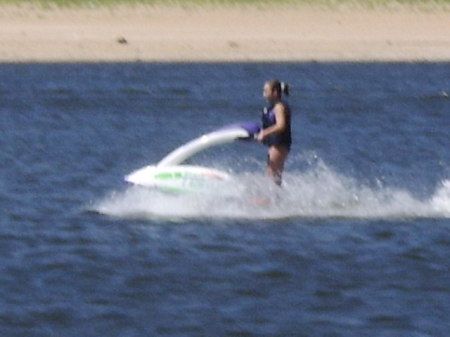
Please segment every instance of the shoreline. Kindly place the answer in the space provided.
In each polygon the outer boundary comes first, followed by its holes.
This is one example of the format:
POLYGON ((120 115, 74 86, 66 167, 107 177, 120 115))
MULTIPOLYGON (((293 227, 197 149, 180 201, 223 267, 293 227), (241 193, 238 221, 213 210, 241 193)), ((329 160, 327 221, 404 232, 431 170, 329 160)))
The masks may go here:
POLYGON ((450 10, 439 6, 422 10, 418 7, 408 6, 370 9, 357 7, 324 8, 320 6, 295 5, 229 6, 210 5, 178 6, 145 6, 139 5, 86 8, 43 8, 28 6, 0 5, 0 17, 2 28, 0 32, 0 63, 50 62, 286 62, 448 62, 450 58, 450 10))

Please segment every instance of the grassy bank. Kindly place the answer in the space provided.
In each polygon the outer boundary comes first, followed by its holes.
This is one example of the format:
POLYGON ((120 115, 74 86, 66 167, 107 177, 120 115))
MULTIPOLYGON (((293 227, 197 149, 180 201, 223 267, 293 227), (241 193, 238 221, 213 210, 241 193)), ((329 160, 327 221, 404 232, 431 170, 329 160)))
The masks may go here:
POLYGON ((157 5, 192 6, 208 6, 215 5, 220 6, 255 5, 259 6, 270 5, 308 5, 333 7, 346 6, 344 5, 366 8, 370 8, 400 6, 439 7, 450 7, 450 0, 0 0, 0 5, 27 5, 43 7, 95 7, 100 6, 137 5, 148 5, 153 6, 157 5))

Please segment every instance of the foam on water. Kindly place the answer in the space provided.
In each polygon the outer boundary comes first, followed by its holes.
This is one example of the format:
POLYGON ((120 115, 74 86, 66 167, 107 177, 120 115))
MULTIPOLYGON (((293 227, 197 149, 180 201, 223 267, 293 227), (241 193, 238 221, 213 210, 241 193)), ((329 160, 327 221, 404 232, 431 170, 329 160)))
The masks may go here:
POLYGON ((383 186, 372 187, 360 183, 355 179, 338 173, 320 161, 315 165, 303 171, 287 171, 284 176, 284 185, 281 189, 274 185, 261 173, 244 172, 234 175, 234 183, 228 183, 219 189, 200 194, 170 194, 160 191, 137 187, 129 187, 122 191, 113 192, 93 206, 95 211, 109 216, 141 218, 160 218, 173 220, 191 218, 273 219, 302 217, 311 218, 337 217, 350 218, 391 218, 450 217, 450 180, 444 180, 430 197, 423 199, 416 197, 409 190, 383 186))

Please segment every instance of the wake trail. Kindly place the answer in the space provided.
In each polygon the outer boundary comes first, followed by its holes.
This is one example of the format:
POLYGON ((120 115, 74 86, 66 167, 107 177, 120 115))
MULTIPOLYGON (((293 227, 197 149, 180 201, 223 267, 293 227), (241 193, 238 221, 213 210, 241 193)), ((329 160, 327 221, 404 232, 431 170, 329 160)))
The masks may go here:
POLYGON ((131 186, 124 190, 112 193, 90 206, 95 212, 116 217, 153 219, 158 218, 174 220, 199 218, 254 219, 311 218, 326 218, 330 217, 371 219, 382 218, 386 219, 403 218, 450 218, 450 180, 446 179, 441 182, 432 195, 424 199, 417 198, 410 191, 387 186, 381 187, 372 187, 360 183, 355 179, 338 173, 320 161, 318 164, 303 171, 285 172, 283 188, 279 188, 271 183, 265 175, 246 172, 233 175, 233 180, 218 188, 199 194, 169 194, 161 191, 131 186))

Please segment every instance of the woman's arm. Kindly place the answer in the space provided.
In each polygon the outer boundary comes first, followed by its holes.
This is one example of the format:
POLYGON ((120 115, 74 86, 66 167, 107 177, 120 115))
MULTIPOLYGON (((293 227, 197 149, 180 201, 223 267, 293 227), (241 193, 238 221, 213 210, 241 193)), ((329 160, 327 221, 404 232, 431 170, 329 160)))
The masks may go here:
POLYGON ((272 134, 278 133, 284 131, 286 127, 286 109, 285 105, 281 103, 277 103, 274 108, 275 118, 276 116, 276 122, 274 125, 260 131, 259 135, 258 133, 256 140, 261 141, 266 137, 272 134))

